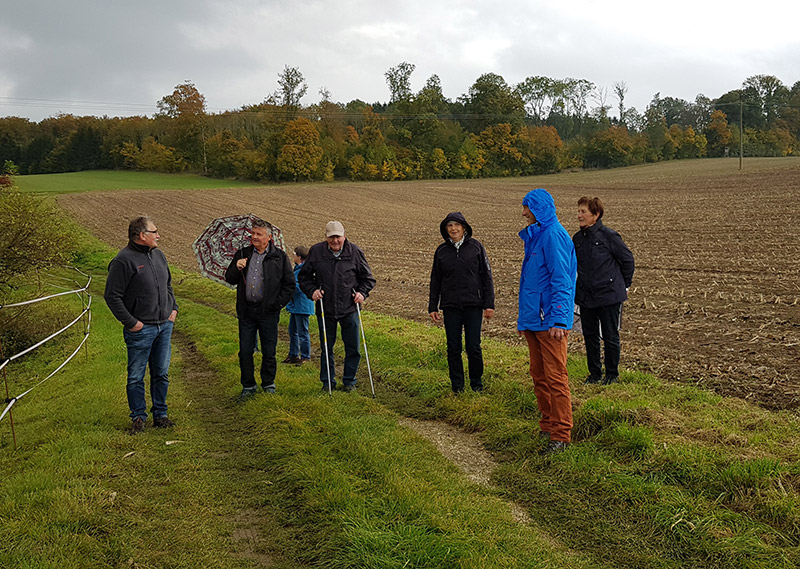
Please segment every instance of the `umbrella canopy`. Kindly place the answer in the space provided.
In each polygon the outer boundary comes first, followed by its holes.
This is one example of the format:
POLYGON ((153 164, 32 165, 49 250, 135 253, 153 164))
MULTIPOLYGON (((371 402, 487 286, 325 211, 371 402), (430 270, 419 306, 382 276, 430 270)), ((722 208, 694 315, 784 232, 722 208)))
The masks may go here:
MULTIPOLYGON (((195 241, 192 246, 198 261, 201 273, 206 277, 231 287, 225 280, 225 273, 237 250, 250 245, 250 238, 253 222, 261 219, 252 214, 222 217, 213 220, 195 241)), ((273 243, 278 247, 285 250, 283 235, 281 230, 272 224, 273 243)))

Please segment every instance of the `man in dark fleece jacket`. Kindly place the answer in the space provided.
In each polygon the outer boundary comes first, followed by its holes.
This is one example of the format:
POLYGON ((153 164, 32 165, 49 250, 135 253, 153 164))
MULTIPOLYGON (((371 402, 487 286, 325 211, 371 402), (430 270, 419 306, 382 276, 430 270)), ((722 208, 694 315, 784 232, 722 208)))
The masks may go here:
POLYGON ((143 431, 147 417, 144 380, 146 368, 150 366, 153 424, 157 427, 170 427, 174 425, 167 415, 168 370, 171 356, 171 335, 178 308, 171 285, 171 276, 165 256, 157 247, 159 233, 150 217, 141 216, 131 220, 128 230, 129 242, 109 264, 104 298, 113 315, 124 325, 123 333, 127 349, 127 396, 132 422, 130 433, 134 435, 143 431))
POLYGON ((440 322, 439 308, 443 310, 447 344, 448 364, 452 390, 456 393, 463 391, 465 382, 462 358, 462 329, 467 353, 470 386, 473 391, 481 391, 483 387, 482 377, 484 368, 481 344, 482 318, 491 318, 494 313, 494 291, 492 274, 487 254, 482 244, 472 237, 472 229, 461 212, 454 212, 447 215, 439 226, 444 241, 435 252, 431 274, 428 313, 435 323, 440 322))

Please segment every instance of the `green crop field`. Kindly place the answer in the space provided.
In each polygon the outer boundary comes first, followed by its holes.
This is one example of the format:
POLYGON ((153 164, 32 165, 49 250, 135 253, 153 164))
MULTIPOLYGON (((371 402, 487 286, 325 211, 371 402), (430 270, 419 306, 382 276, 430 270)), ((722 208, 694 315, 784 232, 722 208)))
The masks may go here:
POLYGON ((190 174, 162 174, 149 172, 101 170, 60 174, 44 174, 21 176, 15 178, 16 185, 23 191, 42 194, 60 194, 78 192, 121 190, 157 190, 196 189, 201 190, 252 187, 258 184, 231 180, 221 180, 190 174))

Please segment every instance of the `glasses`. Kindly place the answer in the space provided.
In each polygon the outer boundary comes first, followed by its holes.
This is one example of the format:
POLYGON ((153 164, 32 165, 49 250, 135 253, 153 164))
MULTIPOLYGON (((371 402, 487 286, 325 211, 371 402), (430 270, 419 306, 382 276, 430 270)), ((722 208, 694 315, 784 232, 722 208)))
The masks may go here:
POLYGON ((154 229, 156 230, 147 230, 141 231, 144 233, 153 233, 155 234, 159 232, 158 229, 154 229))

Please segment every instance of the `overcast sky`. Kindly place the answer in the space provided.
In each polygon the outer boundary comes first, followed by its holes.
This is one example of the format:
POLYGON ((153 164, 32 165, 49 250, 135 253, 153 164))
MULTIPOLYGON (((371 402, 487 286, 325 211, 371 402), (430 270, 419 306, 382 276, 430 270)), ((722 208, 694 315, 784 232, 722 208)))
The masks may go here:
POLYGON ((607 91, 606 103, 616 108, 612 85, 621 80, 629 86, 625 104, 643 111, 655 93, 693 101, 698 93, 714 98, 739 87, 747 77, 758 74, 775 75, 789 87, 800 79, 800 1, 794 0, 725 1, 685 0, 650 2, 639 0, 608 0, 604 1, 476 0, 222 0, 0 0, 0 116, 24 116, 36 121, 61 113, 117 116, 155 113, 155 102, 189 79, 205 97, 210 113, 261 102, 277 89, 277 77, 286 64, 301 69, 309 88, 302 104, 318 103, 320 88, 329 90, 333 101, 388 102, 389 93, 383 73, 404 60, 417 66, 412 76, 412 89, 417 92, 432 74, 439 75, 445 96, 452 100, 466 93, 480 75, 492 71, 514 85, 531 76, 586 79, 607 91))

